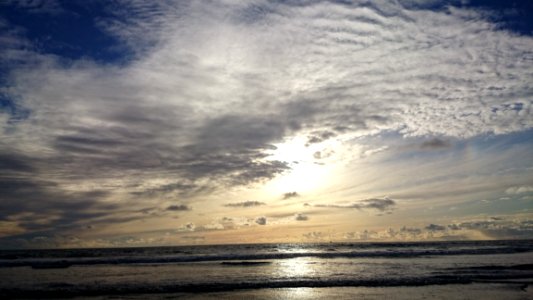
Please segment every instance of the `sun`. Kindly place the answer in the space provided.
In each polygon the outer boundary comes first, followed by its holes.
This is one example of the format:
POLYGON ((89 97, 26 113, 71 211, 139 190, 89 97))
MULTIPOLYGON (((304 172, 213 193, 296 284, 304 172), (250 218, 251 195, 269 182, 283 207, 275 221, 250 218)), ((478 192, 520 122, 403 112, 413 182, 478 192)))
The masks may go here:
POLYGON ((293 191, 297 191, 300 193, 310 192, 324 186, 330 180, 332 167, 331 164, 326 163, 322 153, 333 153, 331 142, 326 145, 324 143, 318 144, 307 144, 307 137, 297 136, 275 145, 276 149, 270 151, 268 160, 276 160, 286 162, 291 169, 269 182, 265 187, 269 192, 278 194, 293 191))

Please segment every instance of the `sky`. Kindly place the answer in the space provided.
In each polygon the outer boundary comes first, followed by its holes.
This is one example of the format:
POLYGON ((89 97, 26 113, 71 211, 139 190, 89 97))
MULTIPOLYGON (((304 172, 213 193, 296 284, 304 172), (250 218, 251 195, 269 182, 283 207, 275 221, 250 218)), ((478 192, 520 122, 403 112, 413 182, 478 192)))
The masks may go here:
POLYGON ((434 0, 354 1, 199 0, 195 1, 87 0, 0 0, 0 244, 2 248, 109 247, 240 243, 465 240, 533 238, 533 3, 529 1, 434 0))

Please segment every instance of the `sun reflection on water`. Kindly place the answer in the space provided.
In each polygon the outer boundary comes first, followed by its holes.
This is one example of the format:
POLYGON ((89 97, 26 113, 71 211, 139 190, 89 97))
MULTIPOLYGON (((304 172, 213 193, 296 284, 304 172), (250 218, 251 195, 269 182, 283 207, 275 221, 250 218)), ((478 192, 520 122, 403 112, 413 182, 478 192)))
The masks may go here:
POLYGON ((305 278, 311 276, 315 273, 314 271, 313 264, 308 257, 300 257, 298 258, 288 259, 279 263, 279 271, 280 275, 287 277, 292 277, 305 278))
MULTIPOLYGON (((315 276, 316 271, 314 266, 316 262, 312 261, 310 257, 298 257, 281 261, 278 266, 278 276, 283 278, 297 280, 310 280, 310 278, 315 276)), ((314 293, 315 289, 306 287, 307 288, 301 287, 297 288, 290 288, 284 290, 284 299, 309 299, 313 298, 314 293)))

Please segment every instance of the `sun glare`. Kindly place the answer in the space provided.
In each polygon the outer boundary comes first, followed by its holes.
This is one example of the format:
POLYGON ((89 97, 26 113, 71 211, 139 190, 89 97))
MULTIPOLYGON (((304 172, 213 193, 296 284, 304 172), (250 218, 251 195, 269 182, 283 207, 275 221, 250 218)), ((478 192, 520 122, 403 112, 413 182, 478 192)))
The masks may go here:
POLYGON ((332 165, 324 163, 330 155, 334 154, 334 142, 315 144, 307 144, 307 138, 299 136, 291 139, 279 144, 275 144, 276 149, 272 151, 268 159, 283 161, 288 163, 291 169, 282 175, 276 178, 267 184, 266 189, 277 194, 291 191, 308 192, 319 188, 325 184, 328 180, 328 176, 331 172, 332 165))

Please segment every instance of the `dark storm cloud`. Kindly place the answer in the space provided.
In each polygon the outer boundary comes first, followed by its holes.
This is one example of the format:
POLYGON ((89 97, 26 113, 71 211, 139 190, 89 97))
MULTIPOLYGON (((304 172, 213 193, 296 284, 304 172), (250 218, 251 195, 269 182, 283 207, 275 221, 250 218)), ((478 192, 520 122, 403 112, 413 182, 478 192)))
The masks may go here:
POLYGON ((288 192, 283 194, 283 198, 284 200, 297 197, 301 197, 300 196, 297 192, 293 191, 295 192, 288 192))
POLYGON ((346 205, 326 204, 319 204, 311 205, 306 202, 305 206, 311 206, 321 208, 330 208, 353 209, 363 210, 368 209, 375 209, 379 211, 385 211, 391 209, 396 205, 396 201, 389 198, 373 198, 369 199, 362 200, 358 202, 346 205))
POLYGON ((171 205, 166 208, 167 211, 187 211, 192 210, 192 208, 188 206, 183 204, 178 204, 180 205, 171 205))
POLYGON ((264 202, 254 201, 243 201, 245 202, 241 202, 224 204, 225 207, 250 207, 266 205, 264 202))

